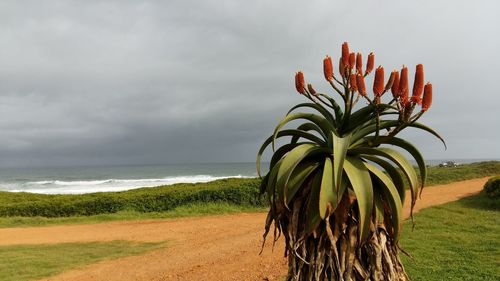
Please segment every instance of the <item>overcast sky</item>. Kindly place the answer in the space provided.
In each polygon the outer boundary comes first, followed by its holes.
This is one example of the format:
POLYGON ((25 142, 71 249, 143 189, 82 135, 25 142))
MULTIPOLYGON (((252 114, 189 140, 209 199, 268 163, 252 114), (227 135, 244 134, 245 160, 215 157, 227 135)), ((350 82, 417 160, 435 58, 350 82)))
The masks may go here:
POLYGON ((387 71, 408 64, 412 78, 415 64, 424 63, 426 81, 432 81, 434 88, 434 104, 422 121, 438 130, 447 139, 448 151, 430 135, 413 131, 404 136, 421 147, 425 157, 430 159, 475 158, 500 158, 499 94, 496 86, 500 64, 500 1, 366 1, 365 5, 358 1, 226 1, 121 1, 0 1, 0 166, 115 164, 152 164, 157 163, 254 161, 257 149, 289 107, 304 100, 295 92, 293 78, 295 71, 304 70, 307 80, 323 91, 330 91, 322 76, 322 58, 329 53, 337 63, 342 41, 349 41, 351 49, 367 54, 374 50, 377 64, 382 64, 387 71))

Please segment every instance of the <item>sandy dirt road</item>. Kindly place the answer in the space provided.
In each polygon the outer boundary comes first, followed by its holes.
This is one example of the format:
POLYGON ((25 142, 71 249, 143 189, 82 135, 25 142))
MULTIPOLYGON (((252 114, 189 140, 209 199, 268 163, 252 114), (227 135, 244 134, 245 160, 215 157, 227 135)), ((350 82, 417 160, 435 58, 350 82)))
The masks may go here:
MULTIPOLYGON (((14 228, 0 229, 0 245, 29 244, 45 244, 71 242, 126 240, 142 242, 168 241, 168 246, 142 255, 101 262, 65 272, 45 280, 103 280, 107 281, 118 280, 122 281, 137 280, 273 280, 286 274, 286 260, 283 256, 283 239, 279 240, 273 252, 272 241, 268 241, 262 255, 258 255, 261 244, 265 213, 245 213, 241 214, 162 220, 148 220, 79 225, 67 225, 44 227, 14 228)), ((478 193, 488 178, 483 178, 424 188, 421 199, 417 201, 415 211, 431 206, 445 203, 478 193)), ((405 218, 409 215, 409 198, 406 199, 405 218)))

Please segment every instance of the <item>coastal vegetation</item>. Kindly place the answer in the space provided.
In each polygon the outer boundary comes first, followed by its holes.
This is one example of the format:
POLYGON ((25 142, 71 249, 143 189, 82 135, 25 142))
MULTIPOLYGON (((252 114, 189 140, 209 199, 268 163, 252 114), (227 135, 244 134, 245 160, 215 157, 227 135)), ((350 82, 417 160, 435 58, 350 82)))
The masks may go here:
MULTIPOLYGON (((50 195, 23 193, 0 192, 0 227, 6 227, 70 223, 93 223, 114 220, 124 220, 166 218, 244 212, 262 211, 268 206, 265 196, 259 197, 259 178, 249 179, 225 179, 207 183, 189 184, 179 184, 117 192, 109 192, 75 195, 50 195)), ((445 184, 456 181, 496 175, 500 175, 500 161, 490 161, 461 165, 457 167, 442 168, 437 166, 428 168, 427 185, 445 184)))
POLYGON ((56 217, 87 216, 125 211, 133 211, 143 213, 169 211, 181 206, 204 203, 224 203, 234 205, 261 206, 265 203, 258 195, 258 182, 254 179, 225 179, 201 184, 180 184, 151 188, 143 188, 120 192, 107 192, 76 195, 45 195, 25 193, 10 193, 4 192, 0 193, 0 216, 29 216, 56 217))

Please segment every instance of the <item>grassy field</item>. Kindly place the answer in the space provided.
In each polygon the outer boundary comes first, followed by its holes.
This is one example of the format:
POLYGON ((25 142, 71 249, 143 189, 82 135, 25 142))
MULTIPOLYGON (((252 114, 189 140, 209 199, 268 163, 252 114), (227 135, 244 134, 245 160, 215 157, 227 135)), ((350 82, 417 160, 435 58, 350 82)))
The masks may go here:
MULTIPOLYGON (((0 192, 0 227, 5 227, 70 223, 89 223, 116 220, 125 220, 151 218, 164 218, 227 213, 261 211, 266 207, 266 199, 258 195, 259 179, 226 179, 207 183, 193 184, 180 184, 150 188, 144 188, 120 192, 108 192, 78 195, 43 195, 37 194, 0 192)), ((500 174, 500 162, 495 161, 470 164, 452 168, 429 167, 427 185, 443 184, 455 181, 500 174)))
POLYGON ((417 224, 414 231, 411 231, 411 222, 406 223, 401 242, 402 247, 413 256, 413 258, 403 257, 403 262, 412 280, 416 281, 469 280, 473 281, 480 280, 500 280, 500 201, 487 198, 483 195, 479 195, 462 199, 458 201, 422 210, 415 216, 417 224))
POLYGON ((99 261, 127 256, 136 255, 165 246, 165 243, 136 243, 124 241, 114 241, 110 242, 72 243, 66 243, 51 245, 26 245, 4 246, 0 246, 0 280, 10 280, 23 281, 34 280, 54 275, 63 271, 99 261))
POLYGON ((442 184, 476 178, 488 176, 500 175, 500 161, 488 161, 462 165, 455 167, 446 168, 434 167, 430 167, 428 171, 427 186, 442 184))

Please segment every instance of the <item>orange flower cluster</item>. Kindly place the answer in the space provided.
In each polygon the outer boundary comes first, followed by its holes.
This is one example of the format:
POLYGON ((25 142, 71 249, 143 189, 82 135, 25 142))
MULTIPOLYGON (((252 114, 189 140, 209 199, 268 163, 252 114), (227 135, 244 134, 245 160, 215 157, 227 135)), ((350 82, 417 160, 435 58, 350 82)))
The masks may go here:
POLYGON ((328 81, 332 81, 333 79, 333 65, 331 57, 330 57, 327 55, 323 61, 324 71, 324 75, 326 80, 328 81))
POLYGON ((421 96, 423 92, 424 86, 424 78, 423 65, 419 63, 416 67, 412 96, 411 101, 416 104, 421 104, 422 100, 421 101, 421 96))
POLYGON ((368 58, 366 70, 365 75, 368 75, 373 70, 374 66, 374 55, 372 51, 368 56, 368 58))
POLYGON ((305 83, 304 76, 302 71, 300 71, 296 73, 295 78, 295 82, 296 90, 301 94, 305 94, 305 83))
MULTIPOLYGON (((356 91, 358 90, 357 83, 356 78, 357 80, 357 78, 355 74, 351 74, 349 78, 350 89, 355 92, 356 91)), ((363 88, 364 88, 364 83, 362 84, 363 88)), ((363 89, 363 92, 365 92, 365 89, 363 89)))
POLYGON ((432 101, 432 85, 431 83, 427 83, 424 88, 423 98, 422 105, 422 111, 427 111, 431 105, 432 101))
MULTIPOLYGON (((387 91, 391 91, 393 97, 393 101, 397 102, 402 111, 411 112, 416 105, 422 105, 422 111, 427 111, 431 105, 432 97, 432 85, 428 83, 424 85, 424 72, 422 64, 418 64, 416 68, 414 81, 411 98, 409 95, 409 89, 408 68, 404 65, 400 72, 393 70, 389 78, 385 84, 384 69, 381 65, 376 68, 373 83, 373 91, 374 97, 373 102, 376 104, 380 103, 381 98, 387 91)), ((336 79, 333 70, 333 65, 332 58, 328 55, 324 58, 323 63, 324 76, 326 80, 332 84, 336 82, 343 86, 351 92, 367 97, 367 93, 364 78, 373 71, 375 63, 375 56, 372 51, 368 56, 365 69, 363 73, 363 59, 361 53, 350 52, 348 42, 343 42, 341 56, 339 60, 339 69, 340 79, 336 79)), ((301 94, 306 94, 308 90, 310 94, 315 95, 317 94, 309 83, 306 88, 303 73, 300 71, 295 74, 295 83, 297 91, 301 94)))
POLYGON ((401 107, 408 111, 417 105, 422 105, 422 111, 428 110, 431 104, 432 96, 432 84, 428 83, 424 86, 424 72, 422 64, 418 64, 416 67, 413 89, 411 99, 409 96, 408 68, 405 66, 401 69, 400 76, 397 71, 393 71, 394 77, 393 85, 391 89, 393 96, 399 103, 401 107), (422 94, 424 94, 424 100, 426 95, 427 92, 427 97, 424 105, 422 98, 422 94))
POLYGON ((357 88, 360 95, 365 96, 367 95, 366 90, 366 88, 363 76, 362 75, 358 73, 356 76, 356 78, 357 88))
POLYGON ((356 70, 358 73, 362 73, 362 57, 361 53, 358 52, 356 56, 356 70))
POLYGON ((379 97, 385 92, 384 81, 384 68, 381 66, 380 66, 376 69, 375 74, 373 88, 374 95, 379 97))

